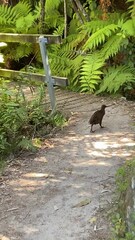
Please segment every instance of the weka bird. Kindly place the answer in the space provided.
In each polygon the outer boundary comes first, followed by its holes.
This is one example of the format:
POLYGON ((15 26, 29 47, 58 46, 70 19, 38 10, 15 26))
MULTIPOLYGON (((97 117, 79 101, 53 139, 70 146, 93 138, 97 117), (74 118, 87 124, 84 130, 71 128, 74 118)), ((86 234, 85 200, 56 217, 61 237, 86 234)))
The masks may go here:
POLYGON ((103 116, 105 115, 105 108, 109 106, 103 105, 102 105, 100 110, 98 110, 95 112, 94 112, 89 121, 89 124, 91 124, 91 127, 90 132, 94 132, 92 128, 93 126, 94 125, 99 124, 101 128, 103 128, 102 123, 103 116))

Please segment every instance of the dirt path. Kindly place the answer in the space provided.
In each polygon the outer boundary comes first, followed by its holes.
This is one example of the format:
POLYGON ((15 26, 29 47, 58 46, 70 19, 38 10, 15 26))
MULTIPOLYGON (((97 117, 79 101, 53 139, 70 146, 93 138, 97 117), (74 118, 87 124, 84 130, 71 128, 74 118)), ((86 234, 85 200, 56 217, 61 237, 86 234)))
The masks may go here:
POLYGON ((115 173, 119 166, 126 160, 132 157, 135 153, 135 139, 133 122, 131 116, 135 108, 135 104, 122 99, 115 101, 110 99, 58 91, 57 94, 58 107, 66 112, 71 111, 72 113, 69 121, 69 125, 53 137, 49 138, 43 148, 35 155, 26 156, 19 158, 7 168, 0 184, 0 239, 5 240, 102 240, 106 240, 110 239, 109 224, 106 218, 106 213, 113 200, 115 187, 114 178, 115 173), (96 132, 91 134, 89 133, 88 120, 92 113, 100 107, 102 103, 112 103, 116 104, 106 110, 106 114, 103 120, 104 129, 100 129, 99 126, 95 126, 96 132))

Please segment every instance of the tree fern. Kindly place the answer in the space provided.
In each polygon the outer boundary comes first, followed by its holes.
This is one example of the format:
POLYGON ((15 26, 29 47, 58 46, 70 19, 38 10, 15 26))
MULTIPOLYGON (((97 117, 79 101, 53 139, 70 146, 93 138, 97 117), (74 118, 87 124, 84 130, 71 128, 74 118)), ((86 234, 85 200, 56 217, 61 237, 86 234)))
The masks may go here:
POLYGON ((116 67, 110 67, 106 73, 105 72, 105 76, 99 90, 98 89, 97 94, 101 93, 102 92, 116 93, 124 83, 131 82, 135 82, 135 72, 134 68, 131 68, 127 66, 120 66, 116 67))
POLYGON ((118 28, 119 27, 115 24, 110 24, 110 25, 103 27, 105 28, 100 29, 91 35, 87 41, 84 46, 84 50, 93 49, 94 49, 101 44, 103 44, 106 40, 108 36, 109 38, 112 34, 112 31, 114 34, 118 28))
POLYGON ((132 19, 133 18, 135 17, 135 0, 127 0, 127 3, 131 4, 129 7, 129 11, 131 15, 132 19))
POLYGON ((53 35, 58 35, 62 36, 64 28, 64 23, 59 26, 53 31, 53 35))
POLYGON ((69 30, 68 28, 69 36, 73 34, 75 34, 79 32, 78 29, 80 27, 80 23, 77 18, 74 18, 70 21, 69 26, 69 30))
POLYGON ((78 86, 80 91, 80 86, 79 82, 81 71, 81 65, 82 67, 84 57, 82 55, 78 54, 78 56, 77 56, 72 60, 71 64, 71 68, 70 75, 68 77, 70 81, 71 86, 78 88, 78 86))
POLYGON ((127 41, 126 40, 123 36, 122 34, 117 34, 112 36, 108 39, 108 40, 103 46, 100 52, 103 57, 105 60, 109 58, 109 57, 113 57, 117 52, 118 54, 118 52, 123 45, 126 44, 127 41))
POLYGON ((93 20, 89 22, 87 22, 80 27, 80 30, 85 30, 86 31, 88 35, 92 33, 94 33, 99 30, 102 29, 110 24, 110 21, 97 20, 93 20))
POLYGON ((79 75, 80 77, 80 72, 82 61, 84 57, 79 54, 79 52, 77 52, 75 48, 72 48, 72 44, 68 43, 64 44, 60 45, 62 46, 56 45, 52 45, 50 50, 49 48, 49 58, 51 66, 52 74, 55 75, 64 76, 68 77, 69 80, 72 86, 78 85, 79 75))
POLYGON ((28 33, 29 29, 34 25, 35 21, 35 18, 34 17, 30 12, 27 16, 23 17, 23 16, 18 18, 18 20, 17 18, 15 25, 16 23, 16 31, 19 33, 23 33, 21 32, 26 33, 28 33))
POLYGON ((0 26, 1 24, 3 28, 3 24, 5 26, 12 26, 19 15, 18 14, 12 7, 8 7, 7 5, 0 5, 0 26))
POLYGON ((64 20, 63 15, 62 17, 58 10, 54 9, 51 13, 50 11, 46 16, 46 20, 45 18, 46 25, 49 27, 47 28, 55 28, 64 23, 64 20))
POLYGON ((81 75, 80 79, 81 87, 81 91, 83 92, 87 91, 92 92, 96 89, 96 85, 99 84, 101 73, 102 75, 101 67, 103 67, 104 63, 104 61, 102 57, 97 53, 96 53, 89 55, 85 57, 81 70, 81 75))
POLYGON ((45 20, 46 24, 48 27, 49 28, 56 28, 60 25, 64 23, 64 18, 60 13, 58 9, 62 0, 54 0, 56 1, 50 0, 46 0, 46 4, 45 8, 46 14, 45 20))
POLYGON ((46 13, 50 12, 51 10, 51 13, 54 9, 58 9, 59 5, 64 1, 62 0, 54 0, 56 1, 52 0, 46 0, 46 13))
MULTIPOLYGON (((5 5, 0 5, 0 27, 4 33, 5 32, 7 32, 6 27, 9 29, 14 27, 15 29, 16 21, 20 19, 21 24, 23 24, 23 19, 20 18, 22 17, 26 17, 30 14, 31 8, 30 9, 30 4, 23 2, 19 2, 18 4, 13 7, 5 5), (5 30, 3 31, 3 27, 5 27, 5 30)), ((30 19, 29 20, 30 22, 30 19)))
POLYGON ((69 57, 71 53, 70 51, 70 47, 69 44, 65 44, 67 45, 60 45, 62 46, 56 45, 51 46, 51 49, 49 49, 49 58, 51 66, 52 73, 53 75, 66 76, 70 73, 71 68, 70 66, 71 62, 68 60, 70 59, 69 57))
POLYGON ((123 33, 127 36, 129 37, 130 36, 134 37, 135 35, 135 18, 133 19, 131 19, 127 20, 124 24, 123 22, 122 29, 123 33))
MULTIPOLYGON (((31 13, 31 4, 25 1, 20 1, 18 4, 13 7, 12 7, 5 5, 0 5, 0 29, 2 32, 6 32, 25 33, 37 33, 37 29, 38 25, 35 20, 37 19, 38 15, 36 11, 33 13, 31 13)), ((33 52, 32 44, 28 43, 23 44, 19 43, 17 44, 9 43, 8 46, 12 46, 9 50, 9 47, 6 49, 2 51, 6 53, 5 59, 8 58, 18 60, 23 57, 28 56, 33 52)))
POLYGON ((22 15, 24 17, 28 15, 31 11, 31 4, 28 2, 23 1, 19 1, 18 4, 16 4, 13 8, 15 12, 16 10, 16 12, 20 18, 22 15))

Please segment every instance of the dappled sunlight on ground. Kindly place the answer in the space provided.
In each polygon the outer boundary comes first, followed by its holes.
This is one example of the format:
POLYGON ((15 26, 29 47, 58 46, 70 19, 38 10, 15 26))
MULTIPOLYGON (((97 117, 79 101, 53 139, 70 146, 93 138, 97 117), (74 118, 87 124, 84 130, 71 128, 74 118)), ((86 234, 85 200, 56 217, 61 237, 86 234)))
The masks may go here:
MULTIPOLYGON (((109 133, 105 135, 97 134, 93 134, 79 135, 73 136, 73 131, 71 135, 66 136, 63 138, 56 138, 52 140, 51 148, 48 148, 47 153, 43 151, 41 154, 33 159, 37 164, 35 172, 29 172, 22 174, 18 181, 14 180, 10 181, 10 185, 18 195, 23 196, 22 191, 25 192, 24 197, 27 191, 33 192, 44 188, 48 188, 48 186, 60 186, 58 185, 65 181, 71 176, 76 178, 79 175, 89 172, 89 176, 97 173, 93 172, 94 167, 98 167, 101 173, 105 167, 109 169, 113 166, 115 160, 119 164, 120 159, 128 158, 134 154, 135 154, 135 149, 134 134, 128 133, 109 133), (63 161, 65 161, 66 157, 66 164, 64 163, 64 169, 63 166, 63 161), (40 172, 38 172, 38 164, 40 167, 40 172), (41 163, 43 167, 43 172, 41 169, 41 163)), ((75 184, 76 188, 80 188, 80 185, 75 184)))
POLYGON ((90 161, 86 160, 87 161, 84 160, 80 163, 77 162, 76 165, 74 162, 73 166, 83 166, 81 167, 86 166, 84 167, 91 166, 102 165, 107 166, 111 166, 111 164, 107 162, 103 161, 95 160, 96 159, 92 160, 88 160, 90 161))
POLYGON ((10 240, 12 239, 3 235, 0 235, 0 240, 10 240))
MULTIPOLYGON (((45 238, 48 240, 60 240, 64 239, 73 240, 79 240, 86 239, 99 240, 96 235, 91 235, 91 233, 95 234, 94 226, 90 221, 95 215, 97 219, 95 223, 98 229, 103 229, 105 233, 99 230, 99 237, 102 232, 105 240, 108 229, 108 223, 104 223, 104 216, 101 214, 104 213, 107 205, 112 203, 112 198, 115 188, 115 181, 114 177, 117 169, 127 160, 135 157, 135 135, 129 126, 129 116, 125 115, 125 108, 122 113, 121 107, 117 106, 109 110, 108 115, 105 119, 105 124, 106 128, 100 130, 99 126, 94 126, 96 130, 94 133, 89 133, 89 128, 88 123, 89 113, 87 113, 88 105, 82 104, 81 109, 87 112, 85 116, 78 113, 72 115, 69 126, 60 132, 56 133, 54 137, 45 139, 41 149, 36 154, 25 156, 20 156, 17 160, 20 165, 11 165, 9 169, 8 175, 2 188, 2 206, 1 224, 4 235, 9 237, 7 240, 15 239, 16 240, 42 240, 45 238), (16 238, 10 239, 10 235, 14 235, 15 232, 16 238), (101 215, 101 220, 98 219, 97 212, 101 215), (3 227, 8 226, 8 230, 3 227), (116 111, 118 114, 116 117, 116 111)), ((99 100, 91 107, 93 111, 99 104, 99 100)), ((95 96, 90 100, 95 102, 95 96)), ((78 101, 80 105, 80 97, 78 101)), ((86 98, 89 100, 89 96, 86 98)))

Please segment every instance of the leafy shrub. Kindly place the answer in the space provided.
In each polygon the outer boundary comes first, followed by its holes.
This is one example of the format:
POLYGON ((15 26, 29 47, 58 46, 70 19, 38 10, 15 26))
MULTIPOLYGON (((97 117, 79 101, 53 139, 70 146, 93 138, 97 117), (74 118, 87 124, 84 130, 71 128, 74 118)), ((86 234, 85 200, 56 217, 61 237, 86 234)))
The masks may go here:
POLYGON ((33 139, 37 137, 39 138, 43 137, 47 134, 56 126, 62 126, 66 121, 62 114, 57 112, 53 114, 47 109, 45 101, 45 86, 41 85, 38 89, 37 97, 33 100, 29 101, 26 98, 22 88, 20 87, 17 89, 10 88, 9 91, 9 86, 1 81, 0 92, 0 109, 1 107, 0 116, 0 156, 7 155, 11 152, 15 152, 21 149, 25 149, 34 150, 35 148, 33 139), (41 135, 42 132, 42 136, 41 135))

